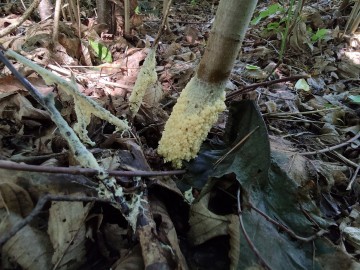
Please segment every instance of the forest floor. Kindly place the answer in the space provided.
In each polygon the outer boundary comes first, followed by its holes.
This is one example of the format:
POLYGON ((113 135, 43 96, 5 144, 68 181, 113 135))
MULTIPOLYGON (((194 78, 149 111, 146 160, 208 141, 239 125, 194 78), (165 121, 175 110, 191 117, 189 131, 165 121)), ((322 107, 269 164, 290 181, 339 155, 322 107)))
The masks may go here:
MULTIPOLYGON (((161 5, 150 5, 157 2, 138 2, 138 14, 133 14, 131 32, 124 36, 121 6, 116 6, 117 29, 115 35, 107 33, 102 26, 96 25, 95 7, 81 1, 81 28, 63 19, 60 23, 59 44, 52 44, 53 19, 39 21, 36 12, 12 32, 0 38, 1 50, 9 57, 13 66, 44 96, 54 95, 56 108, 72 129, 77 121, 87 133, 80 138, 100 167, 111 174, 103 179, 94 168, 81 168, 77 154, 70 150, 61 128, 52 121, 51 114, 43 108, 6 66, 0 65, 0 269, 309 269, 360 269, 360 175, 360 35, 343 34, 353 5, 341 6, 341 1, 307 1, 297 15, 275 1, 259 1, 226 88, 227 110, 220 115, 195 159, 185 163, 182 170, 175 170, 156 152, 164 126, 179 95, 194 74, 206 46, 217 7, 210 1, 174 1, 169 13, 169 28, 162 35, 156 53, 157 82, 147 90, 138 113, 132 118, 128 100, 142 66, 161 24, 161 5), (84 95, 129 125, 130 129, 118 132, 109 117, 83 105, 89 101, 63 89, 64 82, 51 76, 62 78, 74 86, 84 95), (13 55, 6 54, 10 49, 52 72, 46 76, 13 55)), ((0 33, 15 22, 25 12, 20 3, 4 4, 0 1, 0 33)))

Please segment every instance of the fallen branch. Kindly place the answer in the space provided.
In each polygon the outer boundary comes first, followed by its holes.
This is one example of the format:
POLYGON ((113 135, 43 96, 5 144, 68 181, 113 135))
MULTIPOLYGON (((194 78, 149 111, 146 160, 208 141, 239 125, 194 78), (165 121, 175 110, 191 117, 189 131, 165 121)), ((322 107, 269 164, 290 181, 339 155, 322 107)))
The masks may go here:
POLYGON ((336 107, 332 108, 329 108, 316 110, 301 112, 285 112, 265 113, 261 115, 264 116, 283 116, 300 115, 305 115, 318 113, 322 112, 326 112, 335 110, 339 110, 343 108, 340 107, 336 107))
MULTIPOLYGON (((0 168, 4 169, 22 171, 36 172, 45 173, 59 173, 77 175, 94 176, 99 172, 95 169, 90 168, 70 167, 58 167, 40 166, 34 165, 20 164, 13 162, 0 160, 0 168)), ((105 171, 105 173, 111 176, 125 176, 132 177, 139 176, 148 177, 157 176, 178 175, 183 174, 187 171, 183 170, 163 171, 142 171, 138 170, 132 171, 121 171, 111 170, 109 171, 105 171)))
POLYGON ((244 224, 242 217, 242 212, 240 198, 240 189, 239 187, 237 194, 238 213, 239 220, 240 222, 240 226, 243 233, 247 242, 248 242, 250 248, 254 253, 256 256, 260 261, 262 265, 263 266, 267 269, 271 270, 271 268, 267 262, 265 260, 260 254, 260 253, 251 240, 247 233, 245 229, 244 224))
POLYGON ((346 190, 350 190, 352 187, 352 186, 356 179, 358 175, 360 169, 360 165, 359 164, 356 168, 356 169, 346 189, 346 190))
POLYGON ((267 86, 278 83, 283 82, 292 81, 306 78, 310 78, 309 77, 308 75, 295 75, 295 76, 284 78, 258 83, 243 87, 243 88, 233 91, 230 93, 226 95, 226 99, 225 102, 228 102, 235 97, 239 95, 253 90, 256 88, 263 86, 267 86))
POLYGON ((308 152, 299 153, 299 155, 312 155, 317 154, 324 153, 338 149, 349 144, 353 142, 359 138, 360 138, 360 130, 354 137, 350 139, 345 142, 339 144, 331 147, 329 147, 319 150, 308 152))
POLYGON ((326 233, 328 233, 328 231, 322 229, 313 235, 306 237, 299 236, 293 231, 280 223, 276 221, 260 210, 254 206, 250 203, 248 203, 250 207, 254 210, 259 214, 265 218, 266 220, 275 225, 286 232, 292 237, 296 239, 304 242, 308 242, 312 241, 326 233))

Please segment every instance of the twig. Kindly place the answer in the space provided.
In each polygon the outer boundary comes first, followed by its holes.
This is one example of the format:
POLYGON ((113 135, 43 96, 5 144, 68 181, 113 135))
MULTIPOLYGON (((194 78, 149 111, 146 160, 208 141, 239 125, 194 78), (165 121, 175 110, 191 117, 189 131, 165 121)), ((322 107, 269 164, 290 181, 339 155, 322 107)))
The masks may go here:
POLYGON ((54 17, 53 28, 53 32, 52 39, 54 44, 56 44, 58 43, 59 25, 60 18, 61 6, 62 0, 56 0, 55 6, 54 17))
MULTIPOLYGON (((252 36, 254 38, 262 40, 265 42, 266 42, 267 45, 271 46, 274 51, 278 54, 280 54, 276 47, 268 40, 259 36, 260 35, 250 34, 252 33, 247 33, 247 35, 252 36)), ((271 76, 275 69, 274 69, 268 74, 271 76)))
MULTIPOLYGON (((48 173, 60 173, 76 175, 94 176, 98 174, 98 170, 90 168, 65 167, 55 167, 41 166, 22 164, 15 163, 13 162, 0 160, 0 168, 5 169, 22 171, 26 171, 48 173)), ((148 177, 157 176, 178 175, 183 174, 187 171, 183 170, 163 171, 119 171, 112 170, 108 171, 104 171, 111 176, 127 176, 131 177, 138 176, 148 177)))
POLYGON ((24 0, 20 0, 22 5, 25 11, 27 8, 24 2, 22 1, 24 0))
POLYGON ((240 225, 242 231, 244 235, 246 240, 248 243, 250 248, 254 253, 264 267, 271 270, 271 268, 268 264, 262 257, 257 249, 254 245, 247 233, 244 227, 244 223, 243 223, 241 206, 240 197, 240 189, 239 187, 237 194, 238 213, 240 225))
MULTIPOLYGON (((208 21, 204 22, 194 22, 180 21, 173 20, 169 21, 169 23, 173 23, 188 24, 212 24, 208 21)), ((143 20, 144 23, 156 23, 160 22, 160 20, 143 20)))
POLYGON ((257 126, 251 131, 243 138, 233 147, 225 154, 214 163, 214 165, 215 167, 219 165, 225 158, 235 150, 239 148, 239 146, 245 142, 259 127, 260 126, 257 126))
POLYGON ((299 207, 300 209, 309 221, 311 221, 314 225, 315 223, 316 227, 321 228, 317 221, 304 209, 300 203, 299 202, 299 207))
POLYGON ((272 223, 280 228, 286 232, 291 236, 296 239, 301 241, 308 242, 315 240, 318 237, 328 232, 328 231, 322 229, 315 234, 311 236, 307 237, 298 236, 295 232, 278 222, 273 219, 259 209, 254 206, 249 202, 248 201, 249 206, 262 216, 268 221, 272 223))
POLYGON ((286 98, 282 97, 267 93, 262 93, 258 90, 256 90, 257 92, 263 95, 271 97, 278 99, 284 100, 295 101, 295 99, 291 98, 286 98))
POLYGON ((325 122, 312 120, 298 118, 294 117, 291 118, 293 119, 288 119, 281 117, 279 120, 279 122, 281 118, 281 121, 293 122, 306 123, 317 123, 322 124, 325 122))
MULTIPOLYGON (((352 161, 345 157, 339 153, 335 151, 333 152, 331 152, 344 162, 351 166, 352 166, 356 169, 359 165, 359 164, 352 161)), ((321 141, 319 139, 319 143, 324 146, 326 145, 321 141)))
MULTIPOLYGON (((124 33, 127 35, 131 34, 130 33, 130 0, 125 0, 123 1, 124 5, 124 33)), ((111 16, 115 16, 114 14, 111 16)))
POLYGON ((154 47, 157 46, 157 45, 164 30, 168 15, 172 2, 172 0, 169 0, 168 5, 164 14, 164 16, 160 27, 156 37, 153 44, 154 47))
POLYGON ((315 151, 299 153, 299 155, 313 155, 315 154, 324 153, 338 149, 349 144, 353 142, 359 138, 360 138, 360 130, 355 136, 347 141, 331 147, 327 147, 327 148, 315 151))
MULTIPOLYGON (((360 166, 359 164, 352 161, 348 159, 339 153, 335 151, 333 152, 331 152, 335 155, 341 160, 349 165, 354 167, 355 169, 355 171, 352 177, 351 178, 346 190, 350 190, 351 189, 353 184, 356 179, 359 172, 360 166)), ((320 144, 324 145, 325 144, 320 141, 320 144)))
POLYGON ((297 80, 306 78, 310 78, 309 77, 308 75, 296 75, 290 77, 278 79, 275 80, 258 83, 243 87, 243 88, 236 90, 228 94, 225 101, 228 102, 236 96, 253 90, 254 89, 258 87, 264 86, 268 86, 274 84, 284 82, 297 80))
POLYGON ((48 201, 73 201, 92 202, 94 201, 108 203, 114 203, 109 200, 103 199, 102 199, 95 197, 78 197, 63 195, 52 195, 48 194, 40 198, 34 208, 27 217, 18 222, 9 230, 6 233, 0 237, 0 247, 1 247, 12 237, 19 231, 28 224, 40 213, 44 206, 48 201))
POLYGON ((325 112, 335 110, 339 110, 342 108, 338 107, 333 107, 335 108, 329 108, 317 110, 301 112, 288 112, 270 113, 264 113, 263 116, 283 116, 298 115, 302 115, 313 114, 321 112, 325 112))
POLYGON ((309 135, 313 135, 313 133, 308 131, 304 131, 306 132, 302 132, 290 134, 282 136, 283 139, 290 137, 296 137, 309 135))
POLYGON ((31 156, 23 156, 15 155, 11 157, 10 156, 10 161, 17 162, 31 162, 38 161, 47 160, 51 158, 61 157, 69 154, 68 151, 63 151, 65 152, 58 153, 54 153, 41 155, 31 156))
POLYGON ((350 181, 350 182, 347 187, 346 190, 350 190, 351 189, 353 184, 357 177, 360 169, 360 165, 359 164, 356 168, 356 169, 350 181))
POLYGON ((359 165, 359 164, 352 161, 345 157, 339 153, 335 151, 335 152, 332 153, 334 154, 340 159, 349 165, 355 167, 353 168, 357 168, 359 165))
POLYGON ((39 4, 41 0, 34 0, 30 6, 29 7, 18 20, 14 23, 5 28, 1 31, 0 32, 0 38, 9 34, 21 25, 30 15, 37 7, 39 4))

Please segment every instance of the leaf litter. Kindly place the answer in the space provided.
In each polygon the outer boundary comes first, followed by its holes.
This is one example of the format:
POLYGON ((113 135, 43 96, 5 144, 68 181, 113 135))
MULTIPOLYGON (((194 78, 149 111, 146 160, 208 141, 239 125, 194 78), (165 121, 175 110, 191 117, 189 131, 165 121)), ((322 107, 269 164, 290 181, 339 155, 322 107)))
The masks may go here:
MULTIPOLYGON (((67 195, 75 201, 49 201, 12 237, 1 245, 1 264, 3 269, 106 269, 141 269, 157 263, 175 269, 249 269, 253 268, 290 269, 359 269, 359 249, 359 136, 360 129, 359 112, 359 41, 357 36, 342 35, 346 22, 341 14, 350 15, 351 6, 340 7, 337 1, 311 1, 304 6, 299 19, 293 20, 292 32, 282 62, 278 57, 286 23, 284 9, 260 2, 257 10, 232 73, 228 95, 233 91, 240 92, 228 99, 229 110, 221 115, 196 159, 186 164, 185 176, 141 177, 120 176, 116 179, 128 200, 139 197, 141 206, 136 218, 138 226, 136 235, 114 203, 101 201, 84 202, 75 198, 97 198, 97 184, 90 176, 13 171, 1 168, 0 189, 0 240, 33 213, 37 204, 45 194, 56 196, 67 195), (240 90, 252 84, 299 75, 307 75, 297 80, 261 86, 246 92, 240 90), (183 194, 190 189, 195 202, 189 206, 183 194)), ((55 50, 51 46, 52 21, 35 22, 33 17, 27 20, 17 32, 0 38, 0 42, 5 49, 12 49, 64 79, 76 78, 74 83, 81 92, 120 119, 130 119, 131 133, 114 133, 115 127, 103 119, 93 117, 86 119, 88 139, 95 144, 88 148, 102 167, 109 170, 144 171, 173 170, 156 152, 164 125, 180 91, 192 76, 206 44, 216 6, 206 1, 173 4, 169 17, 171 31, 163 34, 161 43, 156 51, 157 84, 147 90, 135 118, 131 117, 129 98, 147 53, 146 44, 153 39, 160 24, 159 14, 150 14, 145 8, 138 24, 132 31, 133 40, 118 36, 112 41, 85 21, 80 30, 84 35, 79 39, 77 28, 60 21, 61 34, 55 50), (101 59, 84 43, 88 39, 89 43, 97 41, 105 45, 113 55, 113 62, 101 64, 101 59)), ((34 165, 76 168, 78 164, 69 151, 69 147, 48 115, 6 68, 2 68, 0 88, 0 159, 34 165)), ((55 86, 47 86, 42 78, 31 68, 12 62, 42 94, 52 93, 55 97, 56 106, 69 124, 74 125, 83 116, 75 108, 75 101, 55 86)), ((9 3, 0 22, 4 28, 24 11, 9 3)), ((161 10, 161 6, 154 6, 151 11, 161 10)))

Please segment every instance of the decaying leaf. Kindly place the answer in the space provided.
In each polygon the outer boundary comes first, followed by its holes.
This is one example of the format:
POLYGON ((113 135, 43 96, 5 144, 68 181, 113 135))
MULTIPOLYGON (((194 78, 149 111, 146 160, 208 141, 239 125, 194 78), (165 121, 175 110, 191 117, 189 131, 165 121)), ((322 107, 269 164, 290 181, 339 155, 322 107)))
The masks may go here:
POLYGON ((157 218, 161 217, 161 224, 158 225, 159 234, 166 238, 169 243, 169 247, 174 255, 178 266, 177 269, 188 269, 187 263, 185 258, 180 248, 178 238, 173 222, 172 222, 165 206, 161 201, 152 198, 151 202, 151 206, 152 212, 154 217, 157 218))
POLYGON ((112 267, 113 269, 118 270, 124 270, 122 269, 132 270, 143 269, 144 267, 144 262, 142 256, 140 245, 138 245, 131 250, 123 257, 118 260, 112 267))
POLYGON ((189 222, 191 226, 189 233, 189 239, 194 245, 198 245, 203 243, 212 238, 222 235, 228 235, 228 218, 225 216, 216 215, 208 209, 208 203, 210 198, 210 194, 208 193, 198 202, 191 206, 189 222))
POLYGON ((85 243, 85 234, 86 230, 85 225, 85 220, 91 205, 90 203, 84 206, 83 202, 52 202, 49 213, 48 233, 55 252, 52 257, 52 263, 59 269, 77 269, 83 262, 86 254, 85 243))
MULTIPOLYGON (((4 244, 1 249, 1 269, 14 269, 18 265, 23 269, 35 270, 36 269, 47 269, 51 268, 51 256, 53 251, 49 239, 45 233, 35 226, 26 225, 4 244)), ((28 193, 21 187, 13 183, 0 183, 0 235, 3 236, 14 226, 20 222, 29 214, 33 207, 32 201, 28 193)))
MULTIPOLYGON (((53 251, 49 238, 45 232, 27 225, 14 236, 3 246, 1 251, 2 257, 2 265, 3 269, 14 269, 17 264, 23 269, 35 270, 42 269, 51 269, 52 267, 51 258, 53 251)), ((2 219, 1 217, 0 230, 1 235, 5 233, 9 227, 13 226, 22 220, 22 218, 15 214, 11 213, 2 219)), ((3 216, 3 212, 0 215, 3 216)))

